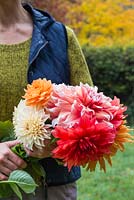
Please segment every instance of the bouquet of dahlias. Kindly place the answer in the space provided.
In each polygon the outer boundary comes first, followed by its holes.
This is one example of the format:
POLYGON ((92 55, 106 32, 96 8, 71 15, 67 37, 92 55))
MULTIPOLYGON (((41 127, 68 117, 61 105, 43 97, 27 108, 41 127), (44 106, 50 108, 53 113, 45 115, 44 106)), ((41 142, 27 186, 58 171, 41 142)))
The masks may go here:
POLYGON ((87 84, 81 84, 78 86, 68 86, 64 84, 58 84, 60 85, 53 84, 45 79, 36 79, 32 84, 28 84, 23 98, 15 109, 13 116, 14 135, 25 147, 31 150, 35 147, 41 149, 45 147, 45 140, 50 140, 50 145, 53 141, 56 145, 56 146, 51 153, 52 157, 59 161, 66 167, 67 165, 69 172, 73 166, 80 166, 85 167, 91 171, 94 171, 98 162, 100 165, 100 169, 106 170, 106 166, 105 161, 112 165, 111 157, 115 155, 118 150, 124 151, 124 143, 129 142, 133 142, 133 138, 129 133, 129 128, 124 124, 126 123, 125 119, 126 117, 125 112, 127 108, 121 104, 119 99, 116 97, 113 99, 104 95, 102 92, 98 92, 97 87, 92 87, 87 84))
MULTIPOLYGON (((115 155, 118 150, 124 151, 124 142, 133 142, 133 138, 129 133, 129 128, 125 125, 126 121, 125 122, 126 115, 123 113, 128 109, 122 105, 117 97, 112 98, 105 96, 102 92, 98 92, 98 87, 92 87, 87 84, 81 84, 78 86, 68 86, 64 84, 58 84, 60 85, 53 84, 45 79, 39 79, 34 81, 31 85, 28 85, 25 91, 24 100, 20 102, 14 116, 14 122, 16 137, 25 145, 31 149, 33 145, 35 145, 40 148, 45 144, 41 142, 46 138, 50 139, 54 137, 57 147, 52 152, 52 157, 61 161, 63 165, 68 167, 69 171, 74 166, 86 166, 90 171, 94 171, 97 163, 100 163, 100 169, 106 170, 105 160, 111 165, 112 165, 111 157, 115 155), (25 108, 28 109, 35 109, 34 114, 30 114, 26 115, 34 117, 37 115, 36 123, 32 123, 32 129, 27 133, 19 130, 24 128, 18 127, 21 123, 17 120, 28 122, 27 117, 20 118, 19 110, 26 114, 25 108), (50 120, 52 124, 44 124, 50 120), (53 128, 50 134, 50 128, 53 128)), ((30 127, 28 123, 26 127, 30 127)))

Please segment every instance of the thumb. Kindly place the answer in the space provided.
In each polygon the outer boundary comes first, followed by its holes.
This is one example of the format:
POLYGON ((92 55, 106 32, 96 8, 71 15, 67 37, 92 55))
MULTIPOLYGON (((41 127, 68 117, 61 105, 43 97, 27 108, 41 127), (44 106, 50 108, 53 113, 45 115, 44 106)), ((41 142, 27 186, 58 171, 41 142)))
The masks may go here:
POLYGON ((10 148, 20 143, 18 140, 13 140, 15 141, 11 141, 5 142, 9 148, 10 148))

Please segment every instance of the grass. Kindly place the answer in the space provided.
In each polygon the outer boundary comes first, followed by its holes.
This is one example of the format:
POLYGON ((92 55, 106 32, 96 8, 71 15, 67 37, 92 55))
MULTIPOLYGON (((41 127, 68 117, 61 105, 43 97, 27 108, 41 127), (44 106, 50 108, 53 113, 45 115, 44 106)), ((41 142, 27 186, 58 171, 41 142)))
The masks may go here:
POLYGON ((125 146, 125 150, 122 154, 122 152, 118 152, 116 156, 112 159, 113 166, 111 167, 107 165, 107 171, 105 174, 102 170, 101 172, 97 166, 97 168, 95 172, 91 172, 87 171, 84 169, 82 169, 82 177, 78 182, 78 200, 134 200, 134 144, 128 144, 125 146))

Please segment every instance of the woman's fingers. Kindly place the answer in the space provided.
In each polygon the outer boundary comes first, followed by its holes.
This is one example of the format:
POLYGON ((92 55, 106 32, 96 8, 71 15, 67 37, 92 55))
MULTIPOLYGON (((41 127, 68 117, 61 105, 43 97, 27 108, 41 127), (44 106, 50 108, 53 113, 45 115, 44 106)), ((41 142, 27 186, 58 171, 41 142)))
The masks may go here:
POLYGON ((0 181, 5 180, 9 179, 7 178, 9 177, 5 175, 0 172, 0 181))
POLYGON ((8 159, 11 163, 12 161, 12 164, 16 166, 18 168, 22 168, 22 169, 26 167, 27 165, 25 161, 19 157, 14 153, 10 150, 10 152, 8 156, 8 159))
POLYGON ((3 143, 5 144, 10 148, 20 143, 18 140, 12 140, 14 141, 9 141, 3 143))
POLYGON ((6 167, 8 166, 3 166, 5 165, 1 166, 0 167, 0 173, 1 173, 6 176, 9 176, 12 171, 8 168, 6 167))
POLYGON ((27 166, 26 162, 14 153, 12 152, 10 148, 15 145, 19 143, 16 141, 10 141, 12 142, 8 142, 0 143, 0 180, 3 180, 7 178, 11 172, 17 169, 21 169, 26 167, 27 166))
POLYGON ((4 161, 4 165, 7 166, 8 166, 9 170, 13 171, 19 168, 15 165, 17 164, 15 164, 11 161, 9 159, 5 159, 4 161))

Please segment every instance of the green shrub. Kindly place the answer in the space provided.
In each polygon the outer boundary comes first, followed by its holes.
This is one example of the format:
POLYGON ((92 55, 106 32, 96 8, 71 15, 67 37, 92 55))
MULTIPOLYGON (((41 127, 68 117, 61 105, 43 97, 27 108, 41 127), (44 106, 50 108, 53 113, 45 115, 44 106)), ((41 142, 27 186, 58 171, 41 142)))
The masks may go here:
POLYGON ((87 46, 83 46, 83 50, 93 79, 94 85, 98 85, 99 91, 103 91, 105 95, 112 97, 116 96, 120 98, 122 103, 128 106, 127 115, 128 113, 128 120, 130 124, 134 124, 134 100, 133 102, 134 94, 134 47, 130 46, 125 48, 121 47, 106 47, 96 48, 87 46))

